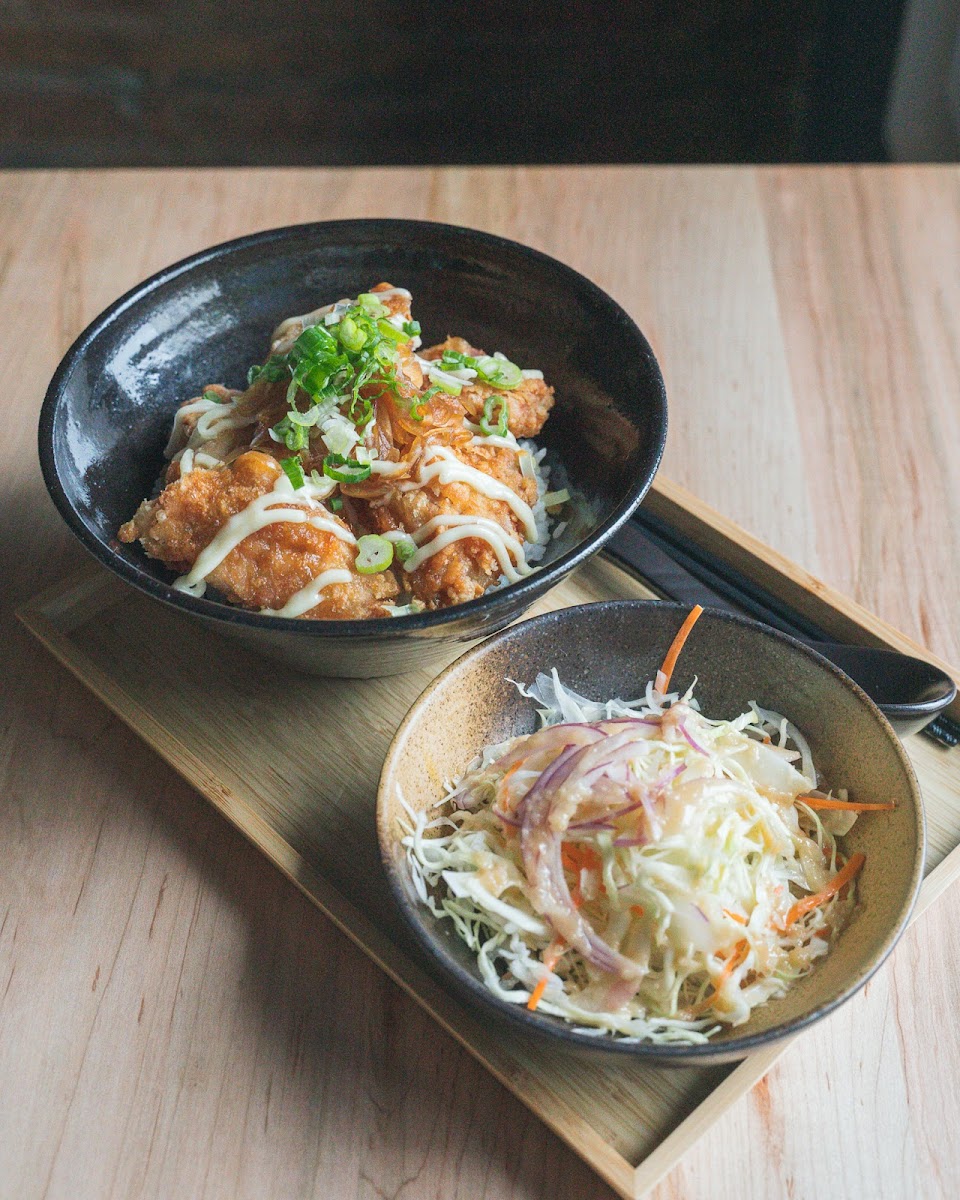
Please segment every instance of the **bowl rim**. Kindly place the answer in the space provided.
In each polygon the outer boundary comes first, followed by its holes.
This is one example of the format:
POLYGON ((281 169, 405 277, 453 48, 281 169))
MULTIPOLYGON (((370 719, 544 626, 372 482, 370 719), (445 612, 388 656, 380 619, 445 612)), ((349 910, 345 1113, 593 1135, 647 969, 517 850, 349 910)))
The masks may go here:
POLYGON ((218 243, 168 265, 129 289, 103 310, 79 334, 61 360, 45 392, 38 425, 38 451, 44 484, 59 514, 88 552, 120 577, 148 595, 175 608, 225 624, 278 633, 286 632, 316 638, 403 636, 495 612, 503 598, 531 601, 599 550, 628 519, 647 493, 662 460, 667 434, 667 403, 662 371, 646 336, 620 303, 583 274, 554 257, 509 238, 455 224, 400 218, 348 218, 336 220, 300 223, 263 230, 218 243), (270 616, 175 590, 170 582, 161 581, 122 555, 89 529, 61 482, 54 443, 54 426, 67 381, 94 342, 136 303, 196 268, 251 248, 341 231, 346 239, 352 231, 395 228, 407 238, 436 230, 492 248, 504 248, 557 271, 601 304, 611 307, 649 365, 653 399, 651 406, 651 438, 645 452, 645 467, 608 517, 584 539, 554 561, 517 582, 504 584, 470 601, 429 612, 393 617, 305 621, 297 618, 270 616))
POLYGON ((417 942, 456 990, 523 1028, 565 1045, 664 1063, 702 1065, 742 1058, 755 1049, 792 1037, 837 1009, 861 989, 887 959, 909 922, 923 878, 926 847, 925 813, 918 779, 904 747, 882 712, 857 684, 829 660, 795 638, 757 620, 704 605, 704 614, 728 624, 739 625, 769 636, 823 666, 877 718, 903 768, 915 816, 917 835, 906 900, 872 962, 836 995, 799 1016, 756 1033, 691 1045, 667 1045, 582 1033, 561 1019, 502 1001, 445 951, 441 943, 429 934, 420 917, 421 905, 410 900, 392 853, 387 810, 387 792, 407 737, 429 697, 469 662, 512 638, 527 636, 567 613, 574 622, 585 611, 667 608, 680 615, 690 612, 690 605, 675 601, 627 599, 587 603, 551 611, 517 622, 466 651, 434 678, 414 701, 392 739, 386 755, 378 786, 376 822, 381 861, 393 899, 417 942))

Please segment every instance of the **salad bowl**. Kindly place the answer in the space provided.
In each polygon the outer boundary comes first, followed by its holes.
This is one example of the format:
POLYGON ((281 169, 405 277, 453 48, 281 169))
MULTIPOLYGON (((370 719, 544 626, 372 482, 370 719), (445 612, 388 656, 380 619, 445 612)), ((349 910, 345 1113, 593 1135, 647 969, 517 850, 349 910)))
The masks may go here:
POLYGON ((888 811, 863 812, 840 842, 846 859, 864 855, 852 914, 827 953, 781 997, 756 1006, 744 1024, 728 1025, 698 1044, 666 1044, 599 1034, 495 994, 485 984, 475 958, 446 917, 436 917, 419 896, 408 850, 412 822, 418 813, 443 813, 444 785, 459 778, 482 749, 538 728, 537 704, 517 688, 554 669, 566 687, 595 701, 642 698, 688 610, 682 605, 652 601, 621 601, 567 608, 522 622, 470 650, 442 673, 416 701, 397 733, 385 761, 378 795, 378 833, 384 868, 396 902, 426 960, 457 996, 489 1018, 591 1056, 632 1057, 667 1065, 706 1065, 736 1060, 765 1045, 795 1035, 849 1000, 881 965, 907 923, 922 876, 924 852, 923 810, 916 778, 900 742, 880 712, 856 684, 825 659, 793 639, 749 619, 707 609, 693 629, 676 666, 671 687, 682 693, 696 681, 695 694, 704 716, 732 720, 753 702, 787 717, 804 735, 818 772, 827 786, 891 806, 888 811))

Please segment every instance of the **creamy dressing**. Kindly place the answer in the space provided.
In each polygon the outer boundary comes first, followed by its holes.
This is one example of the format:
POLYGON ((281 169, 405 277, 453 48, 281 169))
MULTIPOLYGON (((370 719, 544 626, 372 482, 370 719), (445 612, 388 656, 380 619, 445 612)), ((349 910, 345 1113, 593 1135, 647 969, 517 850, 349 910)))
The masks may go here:
POLYGON ((468 419, 464 418, 463 426, 473 434, 468 444, 473 445, 488 445, 508 449, 520 453, 526 453, 512 433, 508 431, 506 435, 484 435, 479 424, 475 424, 468 419))
POLYGON ((481 494, 507 504, 524 526, 527 540, 535 543, 539 536, 533 512, 529 505, 509 487, 485 473, 463 463, 449 447, 433 446, 434 458, 420 470, 419 481, 421 485, 435 478, 442 484, 464 482, 481 494))
POLYGON ((179 463, 181 478, 197 468, 212 469, 223 465, 222 460, 214 456, 192 448, 186 447, 175 455, 171 461, 179 463))
POLYGON ((237 413, 237 398, 223 403, 201 397, 180 407, 175 414, 173 426, 164 453, 169 459, 183 438, 184 418, 199 413, 199 417, 187 441, 194 449, 229 429, 239 428, 255 423, 257 414, 237 413))
POLYGON ((242 510, 231 517, 199 555, 189 573, 174 581, 173 588, 197 597, 203 596, 206 590, 206 579, 244 539, 270 525, 285 522, 296 524, 306 523, 319 530, 331 533, 345 542, 356 544, 356 538, 348 528, 336 520, 319 502, 321 498, 329 496, 336 486, 332 481, 316 484, 309 482, 296 491, 285 474, 281 474, 272 490, 256 498, 242 510), (292 506, 291 502, 306 502, 316 511, 312 513, 301 508, 292 506))
POLYGON ((301 589, 294 593, 281 609, 264 608, 259 611, 264 615, 296 618, 316 607, 325 588, 334 584, 342 584, 351 583, 352 574, 347 569, 330 569, 322 573, 301 589))
POLYGON ((386 460, 373 459, 369 464, 372 474, 388 476, 405 472, 408 468, 408 464, 404 462, 394 462, 386 460))
POLYGON ((406 572, 412 572, 440 550, 458 540, 471 537, 482 539, 490 545, 496 555, 502 571, 509 582, 516 582, 532 570, 526 560, 522 544, 495 522, 487 518, 464 515, 441 514, 427 522, 409 537, 418 545, 418 550, 403 565, 406 572), (448 527, 420 546, 420 540, 443 526, 448 527))

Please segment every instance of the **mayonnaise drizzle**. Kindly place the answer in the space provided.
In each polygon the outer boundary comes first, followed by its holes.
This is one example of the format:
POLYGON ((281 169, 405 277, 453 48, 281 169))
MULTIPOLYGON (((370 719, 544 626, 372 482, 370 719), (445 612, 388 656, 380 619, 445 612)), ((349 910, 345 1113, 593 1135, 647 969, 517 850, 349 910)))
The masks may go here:
POLYGON ((188 443, 194 443, 194 449, 226 430, 253 424, 257 419, 256 413, 236 413, 238 397, 224 403, 200 397, 180 407, 175 414, 172 430, 164 453, 167 458, 171 457, 183 438, 183 425, 185 417, 200 413, 199 417, 188 439, 188 443))
POLYGON ((175 455, 172 461, 179 463, 181 478, 197 468, 211 469, 222 465, 222 461, 214 456, 192 448, 186 447, 175 455))
POLYGON ((419 481, 421 485, 435 478, 442 484, 462 482, 489 498, 501 501, 507 504, 524 526, 527 539, 531 542, 538 541, 538 532, 532 509, 528 504, 509 487, 489 475, 462 462, 450 448, 435 444, 432 448, 434 457, 420 470, 419 481))
POLYGON ((330 585, 351 583, 352 577, 347 569, 330 569, 322 573, 292 595, 280 609, 263 608, 259 611, 265 615, 296 618, 304 614, 316 606, 324 589, 330 585))
POLYGON ((412 572, 444 547, 458 540, 470 537, 480 538, 488 543, 495 553, 503 573, 509 582, 516 582, 532 570, 527 562, 522 544, 494 521, 488 518, 469 515, 440 514, 427 522, 410 536, 419 548, 403 565, 406 572, 412 572), (444 526, 448 527, 434 537, 422 544, 421 540, 444 526))
POLYGON ((200 554, 189 573, 174 581, 173 588, 194 596, 203 596, 206 589, 206 579, 244 539, 270 525, 278 523, 308 524, 319 530, 331 533, 345 542, 356 544, 356 538, 348 528, 333 517, 318 501, 323 497, 329 496, 336 486, 331 480, 318 485, 308 481, 301 489, 295 489, 285 474, 281 473, 271 491, 256 498, 242 510, 230 517, 200 554), (314 509, 312 513, 292 504, 305 503, 314 509))

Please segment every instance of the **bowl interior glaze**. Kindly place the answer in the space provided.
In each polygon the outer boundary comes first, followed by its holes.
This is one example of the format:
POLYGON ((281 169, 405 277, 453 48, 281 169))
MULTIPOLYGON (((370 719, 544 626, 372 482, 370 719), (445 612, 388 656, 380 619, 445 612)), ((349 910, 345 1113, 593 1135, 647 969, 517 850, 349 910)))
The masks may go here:
POLYGON ((693 629, 673 677, 673 686, 684 690, 697 677, 696 695, 705 715, 732 718, 747 708, 749 700, 787 715, 807 737, 818 768, 829 785, 848 788, 855 798, 896 801, 894 812, 863 815, 843 842, 848 852, 863 851, 867 860, 859 881, 859 901, 851 921, 828 956, 782 998, 757 1009, 747 1024, 722 1031, 707 1046, 667 1047, 599 1040, 576 1032, 561 1020, 498 1001, 481 983, 473 957, 446 921, 437 920, 416 898, 400 841, 404 816, 400 797, 417 812, 437 802, 444 780, 456 779, 483 746, 538 727, 534 706, 508 680, 531 683, 539 672, 555 667, 564 683, 590 698, 637 698, 655 673, 687 609, 664 602, 623 601, 565 609, 518 624, 459 658, 418 699, 398 732, 385 761, 378 798, 378 830, 383 860, 396 899, 420 943, 463 998, 505 1020, 593 1053, 627 1054, 667 1063, 712 1063, 739 1058, 757 1046, 790 1035, 829 1012, 860 988, 887 955, 907 921, 921 877, 924 845, 922 807, 917 782, 904 750, 880 713, 856 685, 821 657, 791 639, 753 621, 707 610, 693 629))

